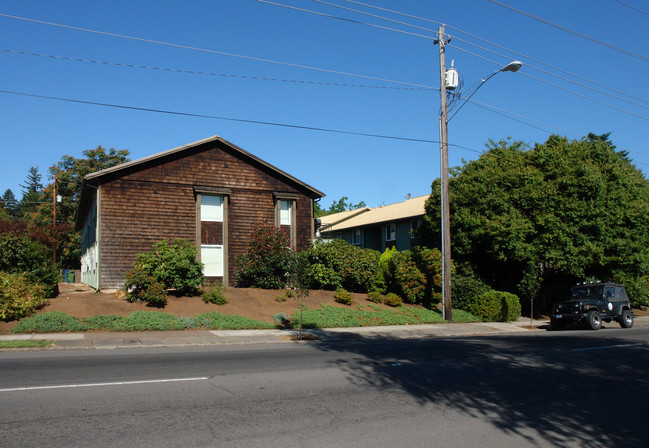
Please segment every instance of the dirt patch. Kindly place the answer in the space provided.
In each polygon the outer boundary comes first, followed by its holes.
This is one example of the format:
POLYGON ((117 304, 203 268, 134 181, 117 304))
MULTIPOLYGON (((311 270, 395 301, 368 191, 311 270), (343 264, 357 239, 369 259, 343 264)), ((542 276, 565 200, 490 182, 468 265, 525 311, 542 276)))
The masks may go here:
MULTIPOLYGON (((168 296, 165 308, 148 307, 145 303, 130 303, 124 298, 120 298, 113 294, 96 292, 82 284, 59 283, 60 294, 51 300, 34 314, 55 311, 61 311, 72 316, 81 318, 99 314, 111 314, 125 316, 135 311, 158 311, 182 317, 194 317, 204 312, 217 311, 225 314, 238 315, 267 322, 274 323, 273 315, 280 313, 292 314, 298 310, 299 302, 291 297, 282 302, 275 300, 279 297, 286 297, 285 291, 256 289, 252 288, 227 288, 224 293, 229 302, 224 305, 206 304, 201 297, 182 297, 168 296)), ((338 306, 344 306, 334 302, 333 291, 311 291, 304 301, 307 307, 314 309, 323 304, 338 306)), ((0 322, 0 334, 9 334, 18 322, 0 322)), ((365 294, 354 294, 354 307, 358 304, 368 304, 365 294)))

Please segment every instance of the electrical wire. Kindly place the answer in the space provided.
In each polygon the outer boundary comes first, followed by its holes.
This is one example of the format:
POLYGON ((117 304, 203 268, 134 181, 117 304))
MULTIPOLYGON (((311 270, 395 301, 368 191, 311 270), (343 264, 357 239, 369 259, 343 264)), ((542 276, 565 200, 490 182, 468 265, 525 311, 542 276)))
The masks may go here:
POLYGON ((122 67, 153 70, 189 74, 214 76, 258 80, 292 83, 307 84, 329 86, 382 89, 405 90, 430 91, 439 91, 439 88, 431 87, 427 88, 405 87, 370 85, 339 83, 301 80, 283 79, 257 76, 217 73, 167 68, 112 62, 46 54, 0 48, 0 52, 50 58, 69 61, 99 64, 122 67))
MULTIPOLYGON (((530 56, 488 40, 451 25, 444 25, 447 27, 461 33, 509 52, 516 55, 580 80, 623 96, 631 98, 642 103, 649 104, 649 101, 637 97, 625 92, 614 89, 609 85, 605 85, 560 68, 537 59, 530 56)), ((443 23, 434 20, 376 6, 352 0, 341 0, 349 3, 358 4, 366 7, 384 11, 399 15, 440 25, 443 23)), ((556 77, 559 77, 533 66, 526 62, 526 67, 538 70, 556 77)), ((474 46, 476 45, 453 35, 453 38, 474 46)), ((485 49, 485 50, 503 57, 507 56, 485 49)), ((409 25, 421 29, 428 30, 423 28, 413 25, 409 25)), ((599 93, 604 92, 590 88, 599 93)), ((369 14, 361 11, 355 11, 364 14, 369 14)), ((387 21, 392 19, 384 18, 387 21)), ((371 15, 376 17, 380 16, 371 15)))
POLYGON ((649 15, 649 12, 643 10, 632 5, 626 3, 619 0, 613 0, 629 8, 637 11, 642 13, 646 15, 649 15))
POLYGON ((382 26, 365 22, 362 22, 351 19, 341 17, 305 9, 283 4, 273 2, 266 0, 255 0, 258 2, 276 6, 308 13, 348 22, 381 29, 414 36, 429 39, 434 40, 436 37, 419 34, 382 26))
MULTIPOLYGON (((558 89, 573 95, 620 112, 649 122, 649 118, 627 111, 603 102, 578 93, 573 91, 541 79, 526 73, 520 72, 521 75, 558 89)), ((470 51, 449 43, 447 45, 478 58, 497 64, 496 62, 485 57, 477 54, 470 51)))
POLYGON ((494 0, 487 0, 490 2, 497 5, 545 24, 561 30, 610 49, 644 61, 649 63, 649 57, 644 56, 639 54, 600 40, 549 21, 539 17, 494 0))
POLYGON ((262 62, 277 64, 296 68, 312 70, 340 75, 349 76, 372 80, 424 88, 432 88, 430 86, 364 75, 351 73, 340 71, 285 62, 219 51, 184 45, 125 35, 67 25, 44 21, 12 15, 0 13, 0 17, 4 17, 19 20, 80 31, 142 42, 173 47, 178 48, 227 56, 262 62))
MULTIPOLYGON (((333 133, 386 139, 397 140, 421 143, 440 143, 438 141, 423 139, 396 136, 340 130, 325 128, 282 123, 253 120, 210 115, 190 113, 166 110, 123 105, 83 100, 41 95, 22 92, 4 90, 0 90, 0 93, 28 97, 53 100, 74 103, 99 106, 130 110, 160 113, 165 114, 198 118, 203 118, 246 123, 290 128, 333 133)), ((466 149, 470 149, 456 145, 452 145, 466 149)))

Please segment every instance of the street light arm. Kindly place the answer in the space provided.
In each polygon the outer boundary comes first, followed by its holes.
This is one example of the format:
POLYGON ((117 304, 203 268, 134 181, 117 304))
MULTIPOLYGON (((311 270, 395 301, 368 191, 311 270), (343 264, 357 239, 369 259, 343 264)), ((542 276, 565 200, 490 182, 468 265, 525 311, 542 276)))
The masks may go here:
POLYGON ((519 61, 513 61, 508 64, 500 69, 494 72, 484 79, 481 79, 481 82, 470 94, 460 105, 451 116, 447 120, 447 124, 470 99, 479 89, 483 85, 490 79, 497 74, 501 72, 509 71, 514 72, 518 70, 523 64, 519 61))

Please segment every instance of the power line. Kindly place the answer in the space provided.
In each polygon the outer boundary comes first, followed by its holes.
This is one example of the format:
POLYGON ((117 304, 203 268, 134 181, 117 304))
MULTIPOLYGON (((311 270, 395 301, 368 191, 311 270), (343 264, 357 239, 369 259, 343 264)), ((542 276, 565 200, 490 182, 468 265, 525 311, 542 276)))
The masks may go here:
POLYGON ((533 19, 553 27, 587 40, 594 43, 627 55, 644 61, 649 63, 649 57, 644 56, 639 54, 600 40, 549 21, 512 7, 495 0, 488 0, 488 1, 517 13, 533 19))
POLYGON ((430 86, 364 75, 345 72, 322 68, 303 65, 237 54, 179 44, 160 41, 137 37, 78 27, 11 15, 0 13, 0 17, 3 17, 35 23, 58 27, 97 34, 142 42, 179 48, 202 52, 246 59, 261 62, 277 64, 291 67, 318 71, 340 75, 349 76, 372 80, 424 88, 432 88, 430 86))
MULTIPOLYGON (((406 141, 420 143, 439 143, 439 141, 423 139, 367 133, 332 129, 282 123, 244 119, 210 115, 190 113, 166 110, 114 104, 74 99, 34 94, 12 91, 0 90, 0 93, 29 97, 98 106, 165 114, 198 118, 203 118, 246 123, 290 128, 333 133, 396 140, 406 141)), ((463 147, 459 145, 453 145, 460 148, 471 150, 470 148, 463 147)))
POLYGON ((356 20, 350 19, 314 11, 273 2, 265 0, 255 0, 261 3, 264 3, 285 8, 299 11, 343 21, 381 29, 428 39, 434 39, 436 37, 419 34, 382 26, 365 22, 361 22, 356 20))
MULTIPOLYGON (((637 118, 647 121, 649 121, 649 118, 624 110, 606 103, 581 94, 541 79, 526 73, 521 72, 520 74, 527 77, 550 86, 561 90, 570 94, 587 100, 637 118)), ((457 46, 450 43, 446 45, 450 46, 466 53, 484 60, 494 63, 496 62, 487 58, 457 46)))
MULTIPOLYGON (((451 25, 444 25, 449 28, 476 39, 535 62, 572 77, 626 97, 648 104, 649 101, 644 100, 627 93, 614 89, 609 85, 604 85, 589 79, 552 65, 532 57, 483 38, 451 25)), ((440 25, 443 23, 434 20, 376 6, 352 0, 341 0, 349 3, 358 4, 366 7, 384 11, 403 16, 440 25)), ((456 36, 452 36, 453 38, 485 50, 503 57, 507 57, 506 56, 479 46, 456 36)), ((528 67, 573 83, 574 82, 545 71, 533 66, 526 62, 526 67, 528 67)), ((576 84, 600 93, 608 94, 607 93, 576 83, 576 84)), ((434 31, 413 25, 408 25, 422 30, 434 31)), ((392 21, 392 19, 382 17, 370 14, 372 16, 381 18, 392 21)), ((354 11, 363 14, 369 14, 355 9, 354 11)), ((401 24, 406 22, 397 22, 401 24)))
POLYGON ((0 48, 0 51, 8 53, 42 57, 69 61, 99 64, 122 67, 142 69, 189 74, 225 77, 291 83, 344 87, 383 89, 428 91, 435 90, 439 91, 439 88, 431 87, 427 88, 405 87, 370 85, 339 83, 316 81, 285 79, 257 76, 230 74, 196 71, 182 69, 164 68, 149 66, 87 59, 38 53, 0 48))
POLYGON ((626 3, 619 0, 613 0, 629 8, 637 11, 642 13, 646 15, 649 15, 649 12, 643 10, 632 5, 626 3))

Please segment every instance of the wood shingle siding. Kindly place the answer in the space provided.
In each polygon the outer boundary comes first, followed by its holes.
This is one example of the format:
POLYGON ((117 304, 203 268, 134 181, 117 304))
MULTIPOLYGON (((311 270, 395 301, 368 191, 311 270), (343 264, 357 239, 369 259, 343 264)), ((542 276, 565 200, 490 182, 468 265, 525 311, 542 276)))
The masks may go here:
POLYGON ((234 284, 234 259, 246 249, 251 233, 261 223, 275 223, 275 191, 295 197, 296 250, 307 249, 313 237, 313 199, 324 196, 320 192, 219 137, 218 136, 85 176, 76 226, 82 229, 93 203, 93 198, 97 198, 100 287, 113 289, 123 285, 124 274, 131 269, 138 253, 151 250, 153 244, 163 239, 184 238, 196 244, 223 244, 228 283, 234 284), (226 202, 224 222, 200 222, 200 209, 197 202, 198 196, 204 194, 221 195, 226 202))

